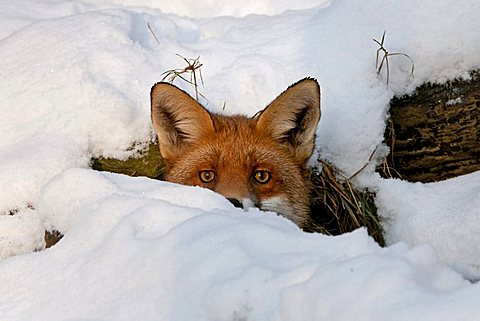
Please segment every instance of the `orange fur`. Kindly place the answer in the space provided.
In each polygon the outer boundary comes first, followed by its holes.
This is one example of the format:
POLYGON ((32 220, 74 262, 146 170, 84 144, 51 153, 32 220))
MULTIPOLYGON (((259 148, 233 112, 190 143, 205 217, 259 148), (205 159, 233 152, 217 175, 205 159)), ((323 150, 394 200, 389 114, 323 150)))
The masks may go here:
POLYGON ((152 120, 159 140, 160 150, 166 164, 165 180, 172 182, 208 188, 221 194, 238 206, 246 208, 255 206, 261 209, 273 211, 288 218, 301 227, 307 227, 309 222, 310 190, 306 164, 314 149, 314 138, 320 115, 320 89, 315 79, 306 78, 291 86, 264 109, 253 118, 240 115, 224 116, 209 112, 185 92, 168 83, 158 83, 153 86, 151 94, 152 110, 152 120))

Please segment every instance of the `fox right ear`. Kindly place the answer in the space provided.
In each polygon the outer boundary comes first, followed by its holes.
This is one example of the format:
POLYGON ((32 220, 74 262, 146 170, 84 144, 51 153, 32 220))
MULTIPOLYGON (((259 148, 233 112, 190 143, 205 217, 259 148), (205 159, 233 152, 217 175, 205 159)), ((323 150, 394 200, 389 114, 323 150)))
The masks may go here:
POLYGON ((305 164, 312 153, 314 148, 314 140, 317 127, 320 117, 320 88, 318 82, 314 79, 310 78, 306 78, 292 85, 267 106, 263 111, 256 116, 257 122, 257 128, 267 132, 281 143, 287 145, 294 156, 301 164, 305 164))
POLYGON ((193 142, 206 133, 214 129, 213 122, 209 112, 188 94, 170 83, 161 82, 154 85, 151 90, 151 114, 153 125, 158 137, 161 155, 166 159, 171 159, 176 157, 184 145, 193 142))

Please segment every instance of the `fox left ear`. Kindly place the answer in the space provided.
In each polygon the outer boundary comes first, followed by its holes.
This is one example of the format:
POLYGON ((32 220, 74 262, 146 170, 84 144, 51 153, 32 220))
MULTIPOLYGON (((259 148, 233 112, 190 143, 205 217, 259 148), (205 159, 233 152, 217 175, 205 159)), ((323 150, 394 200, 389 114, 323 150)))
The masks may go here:
POLYGON ((256 128, 260 131, 267 131, 275 139, 288 146, 290 150, 297 160, 303 164, 307 162, 313 151, 315 134, 320 117, 320 88, 318 82, 314 79, 310 78, 306 78, 292 85, 282 93, 259 114, 255 117, 257 120, 256 128))
POLYGON ((209 112, 194 99, 185 92, 170 83, 161 82, 154 85, 151 90, 151 115, 153 124, 158 137, 161 156, 167 160, 173 160, 181 154, 184 146, 194 143, 204 135, 214 131, 213 121, 209 112))

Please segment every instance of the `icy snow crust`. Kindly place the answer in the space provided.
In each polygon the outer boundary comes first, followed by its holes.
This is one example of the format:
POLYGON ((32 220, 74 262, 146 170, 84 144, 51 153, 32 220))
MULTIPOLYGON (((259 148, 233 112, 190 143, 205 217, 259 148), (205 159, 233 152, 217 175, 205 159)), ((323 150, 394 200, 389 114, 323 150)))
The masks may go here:
MULTIPOLYGON (((90 157, 100 155, 123 158, 133 155, 154 138, 149 116, 149 91, 164 70, 183 66, 176 52, 188 58, 201 57, 207 109, 228 114, 255 114, 290 84, 308 75, 318 79, 322 88, 322 117, 317 135, 317 155, 334 164, 348 176, 362 167, 382 140, 389 99, 395 94, 405 93, 426 80, 437 81, 468 74, 468 70, 480 67, 480 4, 476 1, 299 1, 244 1, 240 12, 236 1, 212 2, 177 1, 167 4, 149 0, 72 2, 42 1, 0 1, 0 214, 0 320, 248 320, 476 320, 480 312, 480 285, 464 280, 480 278, 480 175, 475 173, 439 183, 418 184, 382 179, 374 172, 374 161, 356 179, 357 185, 376 191, 379 213, 385 225, 388 248, 381 249, 363 229, 337 237, 302 233, 294 224, 272 213, 236 210, 223 197, 206 190, 152 180, 97 172, 88 169, 90 157), (409 74, 410 62, 398 56, 390 58, 390 87, 385 86, 384 76, 377 77, 374 64, 376 48, 372 38, 379 39, 386 28, 386 49, 407 53, 415 60, 415 79, 409 74), (42 252, 44 229, 57 229, 66 235, 55 247, 42 252), (149 33, 149 23, 160 43, 149 33)), ((376 156, 381 159, 386 149, 379 148, 376 156)))

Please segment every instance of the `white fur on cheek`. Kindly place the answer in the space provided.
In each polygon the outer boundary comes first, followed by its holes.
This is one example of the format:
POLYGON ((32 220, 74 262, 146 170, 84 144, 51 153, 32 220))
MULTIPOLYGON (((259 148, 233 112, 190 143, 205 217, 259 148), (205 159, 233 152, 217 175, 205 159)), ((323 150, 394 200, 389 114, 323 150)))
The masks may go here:
POLYGON ((277 213, 285 217, 289 218, 293 215, 293 210, 285 198, 279 196, 275 196, 267 199, 265 199, 261 202, 260 207, 263 210, 272 211, 277 213))
POLYGON ((250 208, 254 208, 256 207, 254 202, 250 199, 248 198, 244 198, 242 201, 243 208, 244 210, 248 210, 250 208))

